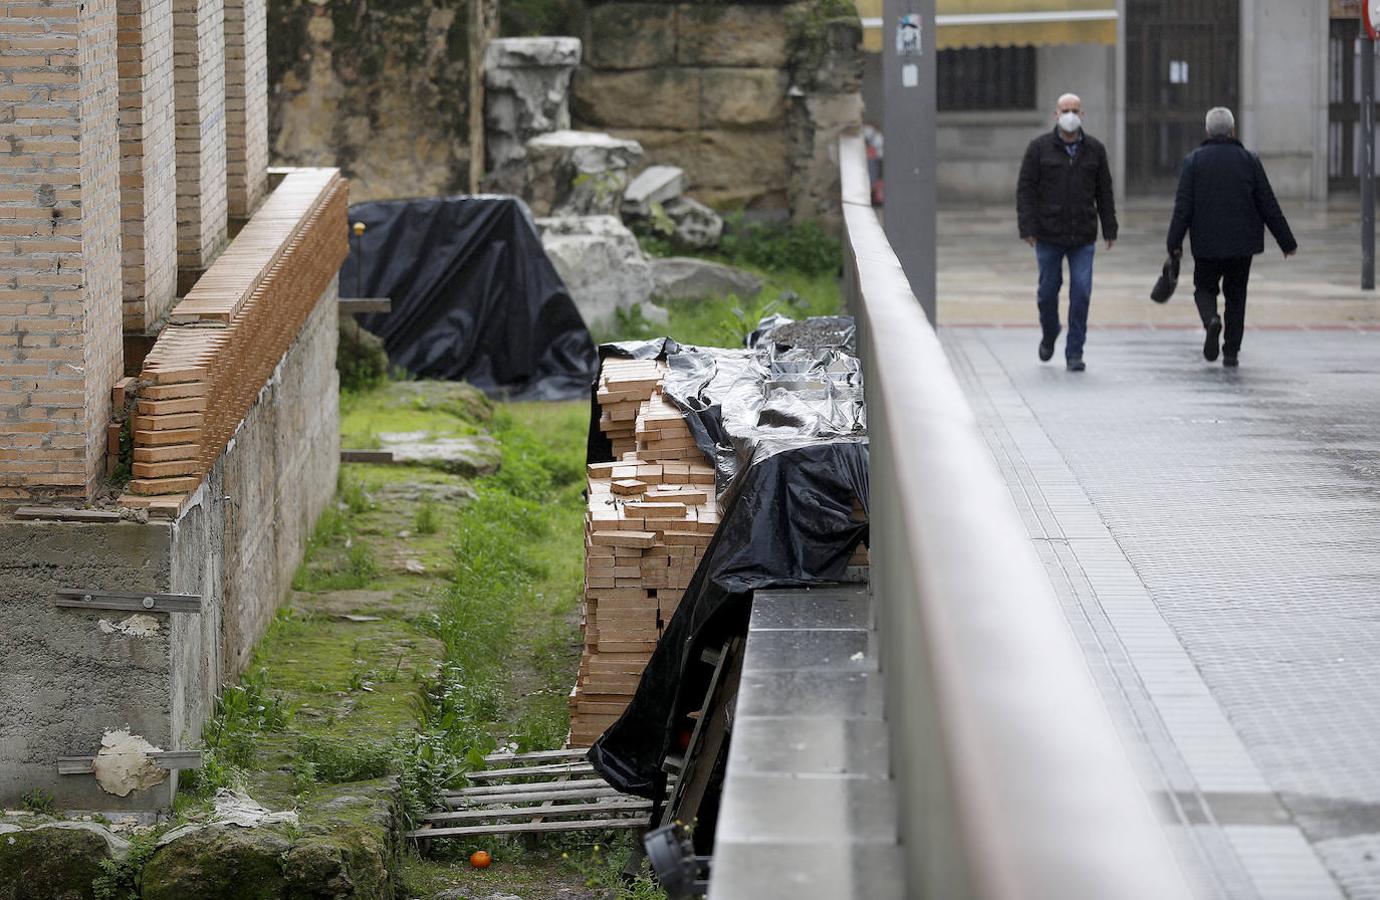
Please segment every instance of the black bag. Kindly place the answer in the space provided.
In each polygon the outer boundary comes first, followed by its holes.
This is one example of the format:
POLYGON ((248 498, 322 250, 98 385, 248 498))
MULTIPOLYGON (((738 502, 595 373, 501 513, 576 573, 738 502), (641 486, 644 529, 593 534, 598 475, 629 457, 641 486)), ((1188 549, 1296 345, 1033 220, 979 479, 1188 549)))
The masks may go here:
POLYGON ((1174 292, 1179 278, 1181 255, 1172 253, 1166 260, 1160 276, 1153 287, 1150 295, 1152 300, 1158 303, 1164 303, 1168 301, 1174 292))

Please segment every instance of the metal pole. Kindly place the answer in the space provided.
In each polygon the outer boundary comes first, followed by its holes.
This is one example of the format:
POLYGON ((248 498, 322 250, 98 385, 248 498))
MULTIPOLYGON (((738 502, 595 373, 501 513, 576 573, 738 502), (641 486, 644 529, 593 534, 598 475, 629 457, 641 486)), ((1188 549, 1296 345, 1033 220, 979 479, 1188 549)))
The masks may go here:
POLYGON ((1361 44, 1361 81, 1362 87, 1361 106, 1362 150, 1361 205, 1362 209, 1362 290, 1374 290, 1375 283, 1375 44, 1363 26, 1361 44))
POLYGON ((936 136, 936 83, 935 0, 884 0, 883 25, 885 188, 884 224, 886 232, 914 294, 932 325, 936 319, 936 136))

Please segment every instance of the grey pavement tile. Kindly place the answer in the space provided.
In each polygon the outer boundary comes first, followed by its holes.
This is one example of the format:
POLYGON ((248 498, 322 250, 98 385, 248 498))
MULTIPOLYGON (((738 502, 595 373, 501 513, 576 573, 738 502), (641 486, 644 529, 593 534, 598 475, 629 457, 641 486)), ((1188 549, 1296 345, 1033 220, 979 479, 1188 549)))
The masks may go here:
POLYGON ((1260 830, 1212 823, 1179 828, 1175 843, 1198 857, 1212 896, 1340 896, 1332 878, 1352 897, 1380 897, 1380 822, 1355 813, 1380 803, 1380 624, 1380 359, 1378 335, 1351 331, 1247 331, 1239 371, 1206 364, 1193 332, 1095 328, 1088 342, 1098 361, 1082 379, 1034 361, 1031 329, 946 329, 942 337, 987 439, 1116 720, 1133 726, 1137 757, 1158 769, 1146 779, 1197 792, 1210 809, 1214 792, 1279 796, 1297 825, 1260 830))

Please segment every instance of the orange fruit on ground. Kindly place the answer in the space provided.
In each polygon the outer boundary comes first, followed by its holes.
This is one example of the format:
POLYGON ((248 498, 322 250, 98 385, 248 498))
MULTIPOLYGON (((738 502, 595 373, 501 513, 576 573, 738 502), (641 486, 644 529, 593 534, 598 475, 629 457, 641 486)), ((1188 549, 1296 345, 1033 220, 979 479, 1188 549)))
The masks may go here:
POLYGON ((492 861, 491 855, 486 851, 481 850, 473 853, 470 858, 470 862, 473 867, 480 868, 486 868, 490 866, 492 861))

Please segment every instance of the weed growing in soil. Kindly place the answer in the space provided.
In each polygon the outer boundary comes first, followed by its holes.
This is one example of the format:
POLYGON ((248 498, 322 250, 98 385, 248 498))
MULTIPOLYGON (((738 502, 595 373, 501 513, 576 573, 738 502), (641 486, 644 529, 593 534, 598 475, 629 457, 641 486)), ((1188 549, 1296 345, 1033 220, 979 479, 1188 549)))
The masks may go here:
POLYGON ((157 842, 164 829, 160 827, 144 832, 137 832, 130 837, 128 851, 121 857, 105 858, 99 861, 102 872, 92 883, 94 900, 140 900, 143 869, 157 848, 157 842))
POLYGON ((440 528, 440 516, 439 511, 434 501, 427 499, 420 504, 414 516, 413 525, 416 532, 422 535, 428 535, 436 533, 440 528))
POLYGON ((53 815, 55 811, 55 801, 52 795, 36 787, 22 796, 21 801, 23 809, 31 813, 42 815, 53 815))
POLYGON ((226 688, 217 699, 215 711, 203 730, 203 763, 199 769, 184 772, 181 779, 182 788, 195 797, 210 797, 218 788, 235 785, 240 779, 239 771, 252 765, 262 735, 284 731, 291 722, 292 713, 280 697, 269 689, 267 671, 261 668, 245 674, 239 683, 226 688))
POLYGON ((296 741, 301 773, 310 772, 312 781, 331 784, 367 780, 387 774, 391 765, 391 748, 368 741, 351 741, 335 740, 317 735, 304 735, 296 741))
POLYGON ((737 265, 745 264, 775 272, 794 271, 809 275, 836 274, 842 263, 841 245, 838 239, 829 235, 817 222, 809 221, 798 223, 745 223, 739 214, 727 218, 718 251, 729 263, 737 265))
POLYGON ((655 880, 645 859, 638 874, 630 883, 623 879, 622 872, 631 851, 629 846, 607 846, 596 843, 586 852, 570 851, 562 852, 562 860, 583 878, 587 887, 597 891, 600 896, 615 900, 664 900, 665 895, 655 880))

